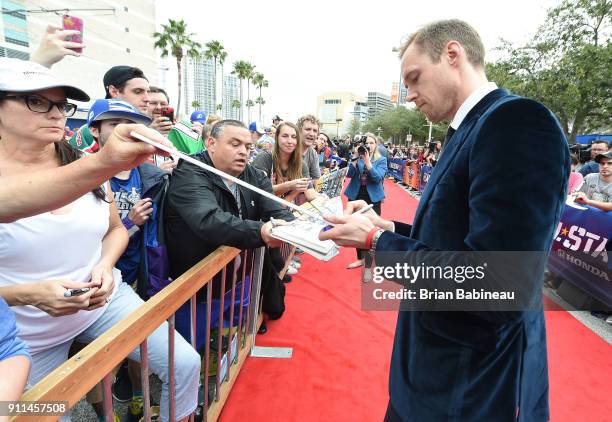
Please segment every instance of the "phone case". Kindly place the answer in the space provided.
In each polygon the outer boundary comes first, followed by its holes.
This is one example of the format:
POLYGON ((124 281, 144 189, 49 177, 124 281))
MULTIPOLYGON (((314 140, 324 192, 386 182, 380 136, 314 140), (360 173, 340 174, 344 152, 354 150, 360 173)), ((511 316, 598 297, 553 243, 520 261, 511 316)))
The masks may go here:
MULTIPOLYGON (((77 30, 81 33, 68 37, 67 40, 78 43, 83 43, 83 29, 84 25, 82 19, 74 16, 64 15, 62 19, 63 26, 62 24, 63 29, 72 30, 77 30)), ((83 48, 75 48, 74 51, 80 53, 82 53, 83 48)))

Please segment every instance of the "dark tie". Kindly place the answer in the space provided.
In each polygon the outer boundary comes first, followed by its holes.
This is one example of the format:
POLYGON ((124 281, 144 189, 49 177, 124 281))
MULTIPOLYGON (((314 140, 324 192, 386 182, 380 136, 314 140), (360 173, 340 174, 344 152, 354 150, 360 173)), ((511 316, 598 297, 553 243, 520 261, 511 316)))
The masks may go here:
POLYGON ((456 131, 456 130, 449 126, 443 143, 443 147, 445 146, 456 131))
POLYGON ((448 129, 441 147, 440 155, 445 148, 449 141, 452 137, 456 130, 454 129, 449 125, 448 129))

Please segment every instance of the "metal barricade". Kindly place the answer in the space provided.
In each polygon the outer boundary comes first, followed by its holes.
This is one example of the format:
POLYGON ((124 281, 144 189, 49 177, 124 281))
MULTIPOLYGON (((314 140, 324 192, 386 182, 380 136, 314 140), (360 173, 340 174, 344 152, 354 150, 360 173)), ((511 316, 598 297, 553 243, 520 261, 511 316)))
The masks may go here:
MULTIPOLYGON (((220 247, 189 270, 93 342, 88 345, 22 395, 21 401, 67 401, 70 409, 101 380, 103 385, 105 417, 108 422, 113 422, 113 407, 111 389, 114 369, 136 348, 140 347, 142 388, 144 399, 144 420, 149 422, 151 418, 148 351, 147 337, 167 320, 168 324, 169 408, 170 420, 175 421, 174 362, 176 323, 184 323, 185 314, 189 318, 188 328, 182 334, 200 354, 202 361, 201 373, 203 401, 188 419, 192 421, 197 418, 206 421, 216 421, 243 364, 255 346, 254 339, 262 320, 260 304, 264 247, 243 252, 231 247, 220 247), (204 344, 198 342, 202 335, 204 344)), ((282 252, 286 263, 283 274, 294 252, 290 247, 283 246, 282 252)), ((41 416, 35 417, 38 422, 56 420, 57 416, 41 416)), ((26 416, 16 416, 13 421, 33 420, 26 416)))

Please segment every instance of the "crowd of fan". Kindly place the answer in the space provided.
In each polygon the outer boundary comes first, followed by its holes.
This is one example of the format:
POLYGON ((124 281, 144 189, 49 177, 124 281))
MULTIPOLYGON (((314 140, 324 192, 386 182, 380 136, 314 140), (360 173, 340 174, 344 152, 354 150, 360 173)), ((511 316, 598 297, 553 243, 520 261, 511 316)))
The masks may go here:
MULTIPOLYGON (((280 318, 284 311, 284 286, 302 265, 296 255, 282 274, 286 263, 279 250, 280 242, 271 236, 272 223, 281 224, 296 217, 277 203, 173 156, 152 155, 147 162, 118 172, 105 183, 72 202, 30 214, 27 218, 7 218, 0 225, 0 267, 4 268, 0 288, 2 322, 0 360, 28 357, 29 361, 21 362, 28 389, 77 352, 220 246, 226 245, 245 250, 266 246, 262 281, 262 305, 268 318, 280 318)), ((179 151, 271 193, 298 203, 319 197, 313 183, 325 172, 344 161, 332 153, 329 138, 319 133, 320 123, 315 116, 305 115, 294 124, 276 117, 269 127, 227 120, 197 110, 187 119, 175 121, 162 112, 171 101, 163 89, 151 86, 142 70, 131 66, 114 66, 100 77, 106 96, 93 102, 84 125, 73 131, 66 129, 66 121, 78 108, 69 100, 90 101, 89 95, 72 85, 63 82, 49 69, 71 51, 73 44, 65 40, 66 31, 49 29, 41 46, 44 55, 34 54, 31 61, 0 59, 0 174, 26 183, 27 173, 76 163, 91 155, 99 155, 118 138, 127 138, 133 129, 155 140, 167 139, 179 151)), ((205 295, 197 294, 197 351, 191 347, 191 313, 188 303, 176 312, 175 363, 176 416, 179 421, 201 408, 200 366, 207 322, 205 295)), ((126 420, 139 421, 144 411, 139 349, 134 350, 118 373, 113 390, 115 398, 130 402, 126 420)), ((167 421, 169 409, 168 327, 165 323, 148 338, 149 367, 163 381, 159 413, 167 421)), ((230 283, 222 292, 218 280, 213 280, 213 307, 223 295, 228 308, 230 283)), ((104 414, 99 387, 87 396, 102 421, 104 414)), ((236 290, 241 288, 243 261, 228 267, 228 274, 238 274, 236 290)), ((14 392, 21 393, 17 375, 12 382, 14 392)), ((216 365, 212 365, 208 375, 216 372, 216 365)))
POLYGON ((605 211, 612 211, 612 145, 601 139, 591 141, 590 150, 590 158, 586 163, 581 163, 576 155, 572 155, 572 170, 569 181, 569 193, 575 198, 575 202, 586 205, 605 211))

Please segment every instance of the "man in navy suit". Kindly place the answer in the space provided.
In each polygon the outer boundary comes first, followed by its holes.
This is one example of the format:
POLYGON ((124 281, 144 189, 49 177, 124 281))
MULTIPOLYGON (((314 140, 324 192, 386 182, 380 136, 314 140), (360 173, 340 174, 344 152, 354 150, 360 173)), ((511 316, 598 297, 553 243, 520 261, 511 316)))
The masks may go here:
MULTIPOLYGON (((487 80, 484 69, 484 48, 477 32, 466 23, 458 20, 432 22, 414 33, 401 48, 402 75, 409 99, 433 122, 450 121, 449 132, 439 159, 423 194, 412 226, 385 220, 371 211, 358 215, 350 215, 365 205, 360 201, 349 203, 344 217, 329 217, 336 227, 320 234, 320 239, 333 239, 337 244, 371 250, 378 266, 393 266, 385 252, 402 251, 407 261, 412 251, 549 251, 564 202, 570 166, 567 142, 556 119, 546 107, 535 101, 512 95, 487 80)), ((385 421, 513 421, 536 422, 549 420, 545 324, 540 290, 544 264, 540 263, 529 269, 530 276, 520 280, 532 293, 534 308, 517 312, 449 312, 403 311, 399 313, 390 370, 390 399, 385 421)))

